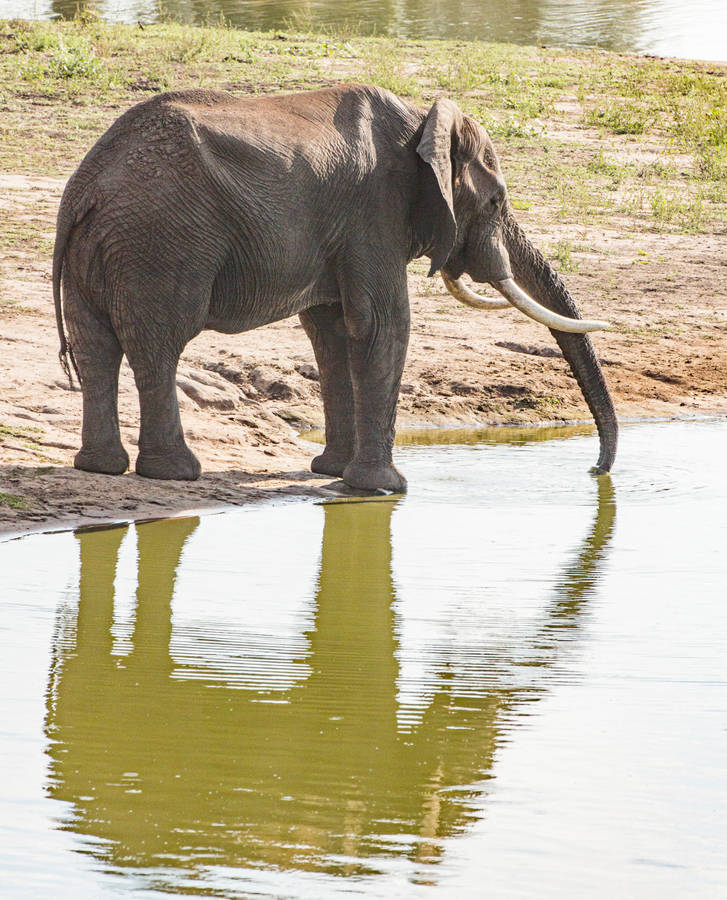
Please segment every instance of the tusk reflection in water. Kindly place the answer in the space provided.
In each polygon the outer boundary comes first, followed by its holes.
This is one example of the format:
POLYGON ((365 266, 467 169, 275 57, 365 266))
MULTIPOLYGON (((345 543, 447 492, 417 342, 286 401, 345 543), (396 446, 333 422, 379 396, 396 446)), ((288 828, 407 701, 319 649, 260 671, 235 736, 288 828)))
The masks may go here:
MULTIPOLYGON (((193 551, 198 517, 137 524, 138 578, 131 653, 125 658, 113 655, 114 591, 118 553, 128 528, 77 532, 82 563, 76 621, 59 623, 47 697, 46 731, 50 761, 49 796, 72 804, 60 827, 93 838, 90 851, 106 864, 145 870, 177 893, 200 892, 200 880, 191 889, 180 873, 184 870, 200 879, 212 866, 289 869, 346 876, 376 871, 377 860, 394 857, 419 863, 436 863, 443 855, 445 839, 466 830, 484 801, 480 783, 492 776, 494 754, 502 738, 501 713, 532 700, 533 686, 521 691, 508 682, 459 697, 457 679, 443 665, 434 694, 419 723, 404 734, 397 725, 399 663, 392 558, 391 521, 397 501, 325 505, 321 557, 314 602, 314 623, 308 635, 307 676, 283 691, 282 702, 266 702, 265 691, 234 688, 220 680, 186 677, 170 651, 175 584, 185 544, 193 551)), ((556 658, 563 630, 577 627, 612 535, 615 505, 610 480, 601 479, 595 520, 574 563, 562 575, 563 588, 547 609, 545 622, 530 638, 534 652, 547 648, 546 668, 556 658)), ((202 633, 195 647, 200 657, 209 651, 202 633)), ((245 652, 231 644, 226 652, 245 652)))

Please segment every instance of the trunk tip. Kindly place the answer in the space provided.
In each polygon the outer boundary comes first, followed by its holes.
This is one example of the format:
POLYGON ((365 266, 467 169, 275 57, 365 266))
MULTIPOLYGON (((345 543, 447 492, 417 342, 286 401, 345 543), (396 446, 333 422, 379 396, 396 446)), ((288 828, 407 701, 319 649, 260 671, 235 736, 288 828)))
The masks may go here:
POLYGON ((610 476, 610 466, 606 467, 598 464, 591 467, 589 471, 591 475, 598 476, 610 476))
POLYGON ((600 451, 596 464, 589 470, 596 476, 607 475, 611 470, 615 461, 617 448, 618 434, 618 427, 614 412, 614 416, 611 428, 602 429, 601 424, 597 418, 597 426, 599 430, 600 446, 600 451))

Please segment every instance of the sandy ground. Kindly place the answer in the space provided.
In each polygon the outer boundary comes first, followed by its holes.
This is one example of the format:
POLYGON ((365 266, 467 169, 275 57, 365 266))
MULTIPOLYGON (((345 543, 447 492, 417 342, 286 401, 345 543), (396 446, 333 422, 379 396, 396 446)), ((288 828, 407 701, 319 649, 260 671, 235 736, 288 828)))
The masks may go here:
MULTIPOLYGON (((74 471, 71 462, 80 442, 81 394, 70 389, 57 361, 58 341, 52 307, 49 255, 7 251, 0 258, 0 535, 79 524, 151 517, 294 493, 327 494, 331 479, 312 476, 307 467, 315 449, 297 436, 300 430, 323 423, 313 352, 296 318, 234 337, 205 332, 186 348, 179 370, 178 390, 187 439, 203 463, 203 476, 195 483, 149 481, 130 473, 116 478, 74 471)), ((727 262, 724 233, 717 228, 698 234, 633 233, 633 223, 613 221, 609 228, 553 225, 526 212, 520 218, 536 243, 551 245, 564 238, 590 249, 572 254, 578 270, 564 275, 584 315, 610 319, 615 329, 594 337, 621 418, 684 417, 727 412, 727 262)), ((486 313, 459 306, 437 279, 427 280, 423 263, 411 266, 412 335, 399 408, 399 424, 483 424, 590 420, 578 389, 548 332, 513 311, 486 313)), ((27 214, 28 225, 52 242, 55 214, 64 179, 0 175, 0 207, 27 214)), ((121 434, 134 462, 139 410, 131 372, 124 363, 120 391, 121 434)))

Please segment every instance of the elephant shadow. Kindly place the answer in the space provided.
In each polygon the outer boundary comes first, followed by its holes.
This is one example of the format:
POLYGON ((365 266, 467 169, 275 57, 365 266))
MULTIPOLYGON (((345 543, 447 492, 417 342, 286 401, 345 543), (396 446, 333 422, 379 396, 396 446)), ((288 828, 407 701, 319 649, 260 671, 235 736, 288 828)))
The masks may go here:
MULTIPOLYGON (((325 503, 322 547, 304 677, 295 679, 272 703, 264 690, 248 689, 196 674, 170 651, 173 626, 172 602, 181 553, 200 523, 193 517, 137 524, 138 583, 129 652, 124 657, 114 653, 115 584, 119 551, 128 528, 77 531, 81 562, 78 610, 59 617, 47 694, 46 726, 50 797, 69 803, 60 827, 84 836, 87 848, 106 866, 150 870, 182 892, 176 872, 198 873, 209 866, 272 868, 355 876, 380 871, 386 857, 406 858, 413 865, 436 863, 443 855, 445 838, 462 833, 481 813, 483 786, 492 775, 494 754, 502 739, 502 713, 533 698, 533 687, 489 686, 475 696, 458 697, 456 682, 445 669, 438 673, 436 689, 417 726, 403 732, 397 721, 397 647, 392 570, 391 516, 397 501, 325 503)), ((615 522, 615 499, 609 478, 600 478, 596 515, 581 547, 564 572, 531 641, 546 667, 557 659, 559 645, 572 640, 608 549, 615 522)), ((194 654, 235 653, 234 642, 210 648, 200 637, 194 654)))

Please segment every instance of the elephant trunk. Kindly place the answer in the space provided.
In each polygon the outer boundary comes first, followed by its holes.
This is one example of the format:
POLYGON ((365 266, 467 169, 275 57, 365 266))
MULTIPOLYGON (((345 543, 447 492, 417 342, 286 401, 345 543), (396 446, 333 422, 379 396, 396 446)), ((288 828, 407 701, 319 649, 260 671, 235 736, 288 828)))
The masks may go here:
MULTIPOLYGON (((610 471, 615 458, 618 438, 618 424, 613 403, 599 362, 588 334, 568 333, 550 329, 577 381, 597 426, 600 440, 600 452, 595 471, 601 473, 610 471)), ((509 213, 505 219, 504 236, 515 282, 542 305, 564 316, 571 318, 581 318, 576 306, 564 282, 543 256, 531 243, 517 222, 509 213)))

